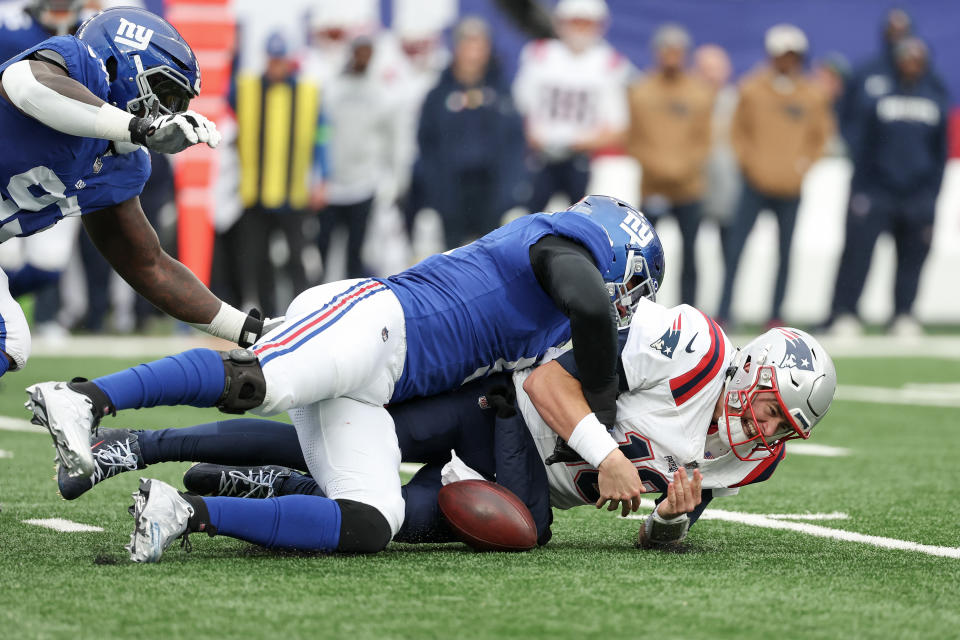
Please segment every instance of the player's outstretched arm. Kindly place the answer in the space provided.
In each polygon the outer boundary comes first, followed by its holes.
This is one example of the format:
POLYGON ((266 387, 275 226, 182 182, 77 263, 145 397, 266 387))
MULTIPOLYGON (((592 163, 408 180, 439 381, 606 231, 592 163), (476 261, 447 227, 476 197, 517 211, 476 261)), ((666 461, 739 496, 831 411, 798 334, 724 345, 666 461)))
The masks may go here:
POLYGON ((221 301, 185 266, 171 257, 161 248, 157 235, 142 211, 138 196, 114 206, 82 217, 85 229, 100 252, 114 268, 132 287, 165 313, 213 335, 247 346, 253 343, 263 332, 263 321, 245 313, 221 301))
POLYGON ((624 515, 639 508, 640 495, 644 489, 636 469, 619 448, 616 442, 591 411, 582 392, 580 382, 554 360, 539 367, 524 381, 523 388, 540 415, 549 427, 562 438, 589 463, 599 471, 598 489, 601 496, 596 504, 598 509, 609 502, 608 510, 615 511, 619 505, 624 515))
POLYGON ((530 248, 531 265, 539 283, 570 321, 574 353, 584 397, 592 410, 603 424, 612 426, 616 420, 617 374, 617 323, 605 284, 588 250, 577 242, 556 236, 545 236, 530 248))
MULTIPOLYGON (((0 96, 7 100, 25 114, 56 130, 70 135, 143 145, 162 153, 176 153, 194 144, 205 143, 212 147, 219 145, 220 135, 213 123, 202 116, 191 111, 157 118, 155 113, 139 117, 106 103, 81 83, 69 77, 65 69, 53 63, 40 60, 22 60, 8 66, 0 80, 0 96)), ((56 57, 56 52, 40 51, 38 55, 46 53, 56 57)))

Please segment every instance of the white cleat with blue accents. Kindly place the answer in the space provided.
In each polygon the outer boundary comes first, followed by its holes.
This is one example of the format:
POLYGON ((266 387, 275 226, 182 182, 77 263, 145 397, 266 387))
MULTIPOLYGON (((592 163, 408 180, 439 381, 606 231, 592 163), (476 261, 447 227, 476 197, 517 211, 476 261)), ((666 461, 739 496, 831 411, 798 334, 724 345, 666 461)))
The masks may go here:
POLYGON ((46 427, 52 437, 61 466, 70 478, 89 477, 93 475, 95 467, 90 445, 90 435, 99 422, 90 398, 69 388, 67 382, 45 382, 32 385, 26 389, 30 399, 24 404, 26 408, 33 412, 31 423, 46 427))
POLYGON ((134 503, 129 510, 134 519, 135 527, 129 543, 125 548, 129 551, 131 561, 152 563, 159 561, 163 553, 176 538, 184 537, 184 545, 188 544, 187 536, 188 520, 194 513, 194 509, 180 494, 175 488, 159 480, 141 478, 138 491, 132 494, 134 503))

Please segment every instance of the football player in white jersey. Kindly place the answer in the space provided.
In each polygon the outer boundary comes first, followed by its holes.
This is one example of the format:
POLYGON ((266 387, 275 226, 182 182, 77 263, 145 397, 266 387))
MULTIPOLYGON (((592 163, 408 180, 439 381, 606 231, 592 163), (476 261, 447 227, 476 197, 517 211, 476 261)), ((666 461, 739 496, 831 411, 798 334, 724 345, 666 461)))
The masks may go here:
MULTIPOLYGON (((570 351, 548 364, 502 376, 498 382, 513 387, 520 431, 530 431, 532 458, 514 454, 507 464, 494 453, 504 433, 499 415, 513 394, 488 391, 489 383, 474 382, 452 393, 390 405, 404 461, 427 463, 405 488, 406 516, 395 541, 447 542, 435 501, 442 479, 470 477, 469 465, 479 477, 493 478, 520 494, 534 514, 542 544, 549 539, 549 509, 589 505, 637 510, 641 493, 663 493, 656 510, 645 520, 637 544, 649 548, 679 542, 713 496, 735 494, 741 486, 768 479, 784 456, 786 440, 807 436, 829 407, 837 384, 832 360, 815 339, 800 330, 775 328, 736 351, 717 324, 687 304, 669 309, 643 299, 628 331, 621 331, 620 388, 617 423, 609 433, 594 417, 580 390, 575 362, 570 351), (554 462, 557 433, 584 459, 554 462), (525 458, 529 468, 509 469, 525 458), (521 478, 520 485, 508 483, 508 475, 521 478), (540 473, 542 489, 533 486, 540 473), (451 447, 459 458, 450 462, 451 447)), ((99 470, 92 480, 73 480, 63 473, 58 477, 63 496, 74 499, 104 478, 158 462, 184 459, 244 465, 269 463, 305 468, 294 427, 262 420, 242 419, 187 428, 146 431, 109 430, 93 444, 99 470)), ((183 481, 192 491, 223 496, 260 497, 323 494, 315 480, 280 467, 237 468, 202 464, 190 470, 183 481)), ((159 523, 167 538, 155 558, 177 535, 205 529, 185 520, 174 525, 159 523)))
POLYGON ((628 124, 626 86, 634 70, 629 61, 610 46, 603 38, 608 18, 607 6, 603 0, 561 0, 556 7, 554 17, 558 38, 533 41, 524 47, 513 89, 516 105, 524 117, 528 145, 531 150, 531 164, 534 168, 532 195, 527 207, 534 212, 543 211, 553 194, 563 191, 572 203, 584 195, 589 177, 590 155, 601 149, 617 145, 625 134, 628 124))
MULTIPOLYGON (((637 510, 641 492, 664 491, 677 469, 699 470, 707 498, 736 493, 741 486, 767 479, 784 456, 786 440, 806 437, 830 407, 836 388, 836 371, 830 356, 812 336, 796 329, 780 327, 770 330, 737 351, 714 321, 687 304, 668 309, 643 299, 638 305, 621 358, 622 371, 617 423, 610 432, 597 422, 576 391, 578 384, 560 360, 515 374, 518 405, 544 459, 553 448, 556 433, 585 458, 547 466, 552 504, 563 509, 593 502, 598 508, 609 501, 609 509, 637 510)), ((662 544, 682 539, 689 525, 688 515, 659 508, 647 519, 639 540, 643 545, 662 544)))

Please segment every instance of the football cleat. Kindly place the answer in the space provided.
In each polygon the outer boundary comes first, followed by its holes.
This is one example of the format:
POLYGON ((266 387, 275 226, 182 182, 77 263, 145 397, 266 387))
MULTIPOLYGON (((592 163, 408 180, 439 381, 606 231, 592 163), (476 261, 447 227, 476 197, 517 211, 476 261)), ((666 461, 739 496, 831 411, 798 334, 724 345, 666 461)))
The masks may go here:
POLYGON ((292 474, 292 470, 286 467, 273 465, 244 467, 219 465, 199 462, 188 469, 183 478, 184 487, 189 491, 200 495, 230 497, 255 498, 270 498, 278 494, 282 482, 292 474))
POLYGON ((53 439, 60 465, 69 477, 90 477, 94 472, 95 466, 90 446, 90 435, 99 422, 90 398, 69 388, 67 382, 46 382, 33 385, 26 389, 30 399, 24 404, 26 408, 34 413, 31 423, 46 427, 53 439))
POLYGON ((61 496, 68 500, 76 499, 99 482, 125 471, 132 471, 145 468, 142 458, 137 434, 127 429, 99 429, 96 435, 91 435, 90 443, 94 464, 93 476, 73 478, 68 475, 63 465, 58 465, 57 480, 61 496))
POLYGON ((175 488, 159 480, 141 478, 138 491, 132 494, 134 503, 128 510, 134 518, 135 527, 129 543, 125 548, 129 551, 131 561, 151 563, 159 561, 163 553, 175 539, 183 537, 185 545, 189 518, 194 515, 194 509, 180 494, 175 488))

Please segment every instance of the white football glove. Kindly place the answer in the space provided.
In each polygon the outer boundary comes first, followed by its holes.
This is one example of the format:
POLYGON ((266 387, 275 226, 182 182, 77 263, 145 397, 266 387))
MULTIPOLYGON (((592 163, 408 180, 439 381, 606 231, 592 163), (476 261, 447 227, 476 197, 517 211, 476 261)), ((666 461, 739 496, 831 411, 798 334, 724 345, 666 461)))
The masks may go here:
POLYGON ((150 123, 150 127, 143 137, 143 145, 150 149, 165 154, 174 154, 196 144, 205 143, 213 149, 221 142, 221 136, 214 123, 198 113, 189 110, 182 113, 170 115, 163 115, 158 117, 150 123))

